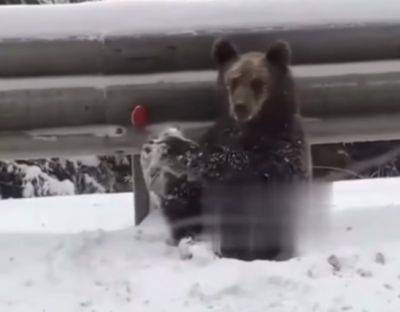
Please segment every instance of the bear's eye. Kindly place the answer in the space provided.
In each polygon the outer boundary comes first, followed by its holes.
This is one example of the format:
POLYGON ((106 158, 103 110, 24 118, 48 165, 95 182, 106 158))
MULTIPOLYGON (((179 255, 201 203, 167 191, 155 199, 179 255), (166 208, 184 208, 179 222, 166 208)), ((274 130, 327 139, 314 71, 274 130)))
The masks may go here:
POLYGON ((256 94, 260 94, 263 90, 265 85, 263 80, 258 78, 255 78, 251 80, 251 87, 256 94))

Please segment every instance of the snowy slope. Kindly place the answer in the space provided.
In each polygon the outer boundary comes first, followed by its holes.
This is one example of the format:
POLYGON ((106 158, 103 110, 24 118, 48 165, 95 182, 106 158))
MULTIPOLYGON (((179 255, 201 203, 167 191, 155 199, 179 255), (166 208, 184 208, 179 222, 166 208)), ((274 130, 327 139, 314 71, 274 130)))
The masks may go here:
POLYGON ((95 2, 76 4, 32 6, 1 6, 0 11, 0 39, 15 38, 59 38, 75 36, 95 39, 107 35, 112 35, 156 33, 185 33, 206 30, 212 28, 270 27, 287 27, 294 24, 312 25, 318 23, 325 23, 346 22, 355 23, 373 21, 398 21, 400 17, 400 2, 396 0, 251 0, 244 1, 237 0, 140 0, 136 1, 117 1, 95 2))
POLYGON ((0 201, 0 311, 20 312, 53 311, 61 312, 82 311, 110 312, 213 311, 280 312, 295 311, 300 312, 369 311, 398 312, 400 308, 400 228, 395 231, 399 219, 396 213, 400 206, 400 195, 395 192, 400 185, 400 179, 380 180, 338 183, 334 185, 326 207, 329 211, 327 225, 321 228, 321 220, 314 218, 322 214, 316 210, 302 221, 316 231, 312 233, 300 233, 300 241, 309 247, 303 248, 301 256, 286 262, 255 261, 248 263, 235 260, 215 258, 208 243, 182 246, 178 249, 165 244, 166 229, 159 215, 155 213, 140 227, 135 229, 129 225, 133 222, 131 194, 101 195, 33 199, 29 200, 0 201), (39 216, 47 221, 43 230, 38 220, 39 216), (189 254, 193 256, 189 261, 182 259, 189 254))

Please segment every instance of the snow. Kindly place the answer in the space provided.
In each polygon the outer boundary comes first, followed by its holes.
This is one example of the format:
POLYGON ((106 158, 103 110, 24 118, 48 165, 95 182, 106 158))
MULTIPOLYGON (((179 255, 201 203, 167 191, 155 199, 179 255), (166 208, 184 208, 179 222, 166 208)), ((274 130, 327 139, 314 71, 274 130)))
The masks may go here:
POLYGON ((10 233, 21 234, 25 233, 40 234, 64 234, 79 233, 83 231, 96 231, 99 229, 106 231, 112 231, 122 229, 133 226, 134 215, 133 204, 133 197, 132 193, 121 193, 112 195, 106 194, 67 196, 55 196, 49 197, 0 200, 0 235, 10 233))
POLYGON ((333 186, 333 192, 341 195, 335 197, 332 204, 335 210, 344 210, 350 207, 353 209, 366 209, 366 202, 370 206, 375 207, 383 205, 388 206, 394 206, 400 202, 399 182, 398 178, 387 178, 383 179, 379 179, 379 183, 374 183, 373 179, 358 180, 356 184, 357 188, 353 185, 353 181, 343 181, 339 183, 335 183, 333 186), (371 184, 375 185, 376 189, 371 192, 371 184), (382 195, 385 194, 385 197, 382 195))
POLYGON ((105 36, 112 35, 168 33, 197 33, 211 28, 222 29, 230 29, 246 27, 288 27, 295 24, 311 25, 321 23, 335 23, 339 22, 360 23, 372 21, 398 21, 400 14, 400 3, 396 0, 248 0, 244 2, 239 0, 219 0, 199 1, 177 0, 140 0, 138 1, 111 1, 76 4, 31 6, 3 6, 0 11, 0 17, 1 23, 0 36, 2 40, 13 38, 24 38, 28 39, 37 38, 50 39, 72 37, 83 37, 90 40, 99 40, 105 36))
POLYGON ((95 156, 89 156, 85 155, 87 156, 77 156, 68 158, 69 161, 71 161, 75 163, 79 163, 85 166, 97 167, 100 165, 100 161, 99 157, 95 156))
POLYGON ((24 172, 24 176, 22 180, 23 197, 30 197, 50 195, 75 195, 75 186, 71 181, 66 179, 61 181, 51 176, 44 172, 37 166, 30 166, 23 164, 19 164, 18 168, 24 172), (39 194, 35 195, 36 190, 39 194))
POLYGON ((178 311, 224 311, 321 312, 348 311, 373 312, 377 311, 396 312, 400 310, 400 228, 393 227, 398 218, 400 199, 395 191, 400 185, 400 179, 378 179, 354 182, 341 182, 325 188, 319 195, 318 201, 327 211, 323 212, 316 209, 302 221, 312 229, 312 234, 299 232, 299 243, 304 246, 299 256, 289 261, 281 262, 254 261, 250 262, 216 258, 212 252, 209 243, 185 241, 177 248, 165 244, 166 228, 157 210, 139 227, 133 228, 132 194, 94 195, 0 201, 0 311, 20 312, 45 311, 147 312, 178 311), (329 217, 326 223, 315 217, 327 213, 329 217), (376 223, 380 224, 377 232, 373 227, 376 223))

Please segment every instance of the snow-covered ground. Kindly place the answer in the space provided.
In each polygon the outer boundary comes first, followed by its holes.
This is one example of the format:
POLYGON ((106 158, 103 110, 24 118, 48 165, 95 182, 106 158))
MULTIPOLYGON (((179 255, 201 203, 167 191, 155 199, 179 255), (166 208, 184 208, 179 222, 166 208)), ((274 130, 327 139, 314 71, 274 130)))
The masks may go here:
POLYGON ((65 234, 78 233, 84 231, 95 231, 99 229, 106 231, 112 231, 132 227, 134 218, 133 197, 132 193, 111 194, 105 194, 68 196, 61 196, 20 199, 0 200, 0 235, 7 233, 26 233, 65 234))
POLYGON ((166 229, 158 213, 154 213, 138 228, 133 227, 132 194, 98 195, 0 201, 0 311, 15 312, 89 311, 93 312, 160 311, 247 311, 297 312, 325 311, 400 312, 400 241, 399 212, 400 206, 399 179, 380 180, 337 183, 325 192, 327 200, 320 207, 308 212, 300 222, 308 228, 299 231, 300 256, 285 262, 254 261, 250 262, 215 258, 207 242, 175 248, 165 244, 166 229), (193 256, 186 260, 188 254, 193 256))

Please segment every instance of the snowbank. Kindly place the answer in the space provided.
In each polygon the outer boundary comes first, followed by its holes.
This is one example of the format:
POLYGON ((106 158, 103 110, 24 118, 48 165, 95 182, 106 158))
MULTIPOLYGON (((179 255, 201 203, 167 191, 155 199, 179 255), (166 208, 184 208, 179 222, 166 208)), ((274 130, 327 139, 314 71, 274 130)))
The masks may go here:
POLYGON ((182 244, 179 249, 165 244, 167 230, 158 212, 153 213, 139 228, 132 228, 132 194, 98 195, 0 201, 0 311, 15 312, 49 311, 66 312, 76 311, 117 312, 205 311, 288 312, 324 312, 349 311, 372 312, 400 312, 400 231, 398 213, 400 206, 400 196, 395 192, 400 185, 400 179, 377 179, 367 181, 341 182, 334 185, 331 192, 327 190, 328 223, 323 223, 318 214, 312 213, 303 220, 308 226, 308 232, 299 233, 300 244, 304 244, 300 257, 284 262, 255 261, 251 262, 215 258, 208 243, 182 244), (40 233, 32 234, 22 232, 39 232, 39 225, 46 219, 40 233), (65 234, 44 234, 45 231, 65 234))
POLYGON ((294 24, 310 25, 320 23, 329 23, 342 22, 359 23, 371 21, 397 21, 400 17, 400 3, 395 0, 279 0, 218 0, 198 1, 178 0, 141 0, 137 1, 116 1, 96 2, 77 4, 30 6, 1 6, 0 11, 1 28, 0 33, 0 39, 17 38, 43 38, 47 39, 71 37, 100 38, 106 35, 142 34, 155 33, 184 33, 202 31, 212 28, 271 27, 287 27, 294 24))
POLYGON ((61 197, 58 196, 37 198, 0 200, 0 235, 6 233, 78 233, 84 231, 95 231, 99 229, 109 231, 123 229, 134 225, 134 218, 133 197, 132 193, 120 193, 118 194, 106 194, 84 195, 61 197))
POLYGON ((397 312, 400 308, 399 292, 400 244, 389 244, 364 248, 338 249, 325 253, 316 253, 281 263, 275 262, 256 261, 249 263, 233 260, 215 258, 206 244, 186 246, 193 257, 189 260, 183 260, 179 250, 164 243, 164 236, 156 220, 150 220, 140 229, 105 233, 100 231, 75 235, 18 235, 4 234, 0 236, 1 255, 0 260, 1 273, 0 286, 0 310, 10 312, 46 311, 69 312, 73 311, 120 312, 132 312, 189 311, 193 312, 216 311, 282 312, 373 311, 397 312))

